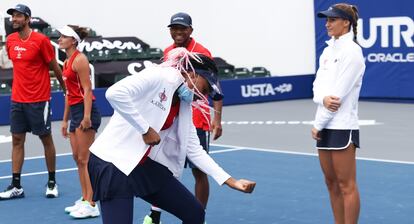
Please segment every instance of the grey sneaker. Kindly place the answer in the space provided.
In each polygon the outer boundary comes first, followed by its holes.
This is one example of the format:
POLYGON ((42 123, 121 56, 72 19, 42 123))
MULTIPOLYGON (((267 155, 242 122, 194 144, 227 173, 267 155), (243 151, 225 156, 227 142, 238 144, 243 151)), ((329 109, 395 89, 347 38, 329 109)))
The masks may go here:
POLYGON ((21 188, 17 188, 11 185, 10 184, 7 188, 7 189, 0 193, 0 200, 5 200, 18 198, 22 198, 26 195, 24 195, 24 191, 22 187, 21 188))

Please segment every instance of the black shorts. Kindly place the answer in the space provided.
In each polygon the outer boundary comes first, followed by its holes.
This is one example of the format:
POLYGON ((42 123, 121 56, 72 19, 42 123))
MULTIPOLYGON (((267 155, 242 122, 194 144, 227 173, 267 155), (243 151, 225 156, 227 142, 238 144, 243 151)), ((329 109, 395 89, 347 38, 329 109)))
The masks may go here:
POLYGON ((321 140, 317 141, 317 148, 323 150, 341 150, 345 149, 352 143, 354 144, 356 148, 360 148, 359 137, 359 130, 344 130, 328 129, 324 129, 319 132, 321 133, 320 134, 321 140))
MULTIPOLYGON (((70 124, 69 131, 71 132, 75 132, 76 128, 78 128, 84 116, 84 102, 73 105, 70 106, 70 114, 71 118, 70 119, 70 124)), ((95 101, 92 102, 91 115, 91 120, 92 124, 91 129, 93 129, 97 132, 99 127, 101 123, 101 116, 99 111, 95 103, 95 101)))
POLYGON ((46 135, 51 133, 51 117, 50 102, 48 101, 32 103, 20 103, 11 101, 10 120, 10 132, 14 134, 19 134, 29 132, 31 132, 35 135, 41 136, 46 135))
MULTIPOLYGON (((196 129, 198 138, 199 138, 200 144, 207 153, 209 153, 210 136, 210 132, 208 131, 203 130, 203 129, 198 128, 196 129)), ((190 167, 188 168, 193 168, 191 169, 198 168, 188 159, 186 159, 185 166, 185 168, 190 167)))
POLYGON ((131 173, 127 176, 114 165, 101 159, 92 153, 91 152, 88 163, 88 170, 93 191, 93 200, 96 201, 124 198, 137 197, 143 197, 154 193, 164 186, 165 182, 170 178, 174 178, 172 173, 168 169, 168 168, 152 160, 148 157, 142 164, 137 165, 131 173))

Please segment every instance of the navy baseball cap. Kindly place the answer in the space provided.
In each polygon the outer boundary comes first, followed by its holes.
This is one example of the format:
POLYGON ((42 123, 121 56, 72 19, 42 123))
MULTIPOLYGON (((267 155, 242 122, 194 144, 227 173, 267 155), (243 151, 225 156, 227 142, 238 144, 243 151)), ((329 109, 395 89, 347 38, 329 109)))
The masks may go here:
POLYGON ((170 20, 170 24, 167 26, 170 27, 173 25, 181 25, 187 27, 191 27, 192 25, 192 20, 190 16, 186 13, 181 12, 173 15, 170 20))
POLYGON ((18 4, 13 8, 11 8, 7 10, 7 14, 12 15, 14 14, 12 13, 16 11, 28 16, 29 17, 31 17, 31 11, 29 7, 23 4, 18 4))
POLYGON ((218 70, 214 61, 208 57, 202 54, 197 54, 197 55, 201 60, 202 61, 198 61, 194 59, 191 59, 190 62, 194 68, 196 74, 200 75, 207 80, 210 86, 210 92, 209 94, 212 99, 216 101, 219 100, 223 99, 224 96, 221 89, 217 76, 218 70))
POLYGON ((353 17, 343 10, 338 8, 334 6, 330 6, 327 10, 316 13, 319 18, 324 18, 328 17, 339 18, 345 19, 350 21, 353 22, 353 17))

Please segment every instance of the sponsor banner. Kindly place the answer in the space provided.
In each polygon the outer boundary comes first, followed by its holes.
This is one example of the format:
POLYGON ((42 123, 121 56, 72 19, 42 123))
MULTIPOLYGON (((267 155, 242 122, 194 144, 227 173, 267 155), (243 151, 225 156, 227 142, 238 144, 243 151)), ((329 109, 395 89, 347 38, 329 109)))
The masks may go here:
POLYGON ((310 98, 312 97, 312 84, 314 79, 314 75, 303 75, 301 76, 275 77, 257 78, 245 79, 223 80, 220 83, 224 94, 223 105, 242 104, 264 102, 279 100, 310 98))
POLYGON ((136 37, 87 37, 79 46, 79 50, 85 52, 90 52, 94 50, 110 50, 114 49, 127 50, 135 49, 136 50, 141 49, 145 49, 149 48, 149 45, 138 38, 136 37))
MULTIPOLYGON (((376 1, 374 8, 371 1, 364 1, 350 0, 348 3, 357 5, 360 12, 360 18, 358 21, 357 38, 359 43, 363 49, 366 65, 366 70, 361 91, 361 97, 374 98, 401 98, 405 99, 414 98, 414 44, 413 40, 414 32, 414 15, 411 10, 414 6, 414 1, 406 0, 384 1, 386 0, 376 1)), ((329 0, 315 1, 315 20, 317 60, 326 44, 324 42, 330 38, 326 35, 325 19, 316 18, 316 12, 328 9, 330 5, 337 3, 337 1, 329 0)))
MULTIPOLYGON (((78 49, 86 55, 90 52, 95 51, 109 52, 114 49, 123 50, 138 50, 142 49, 143 51, 151 47, 146 43, 136 37, 104 37, 98 36, 96 37, 88 37, 79 44, 78 49)), ((66 55, 63 50, 59 50, 59 60, 63 61, 66 59, 66 55)), ((53 40, 57 45, 58 40, 53 39, 53 40)), ((92 60, 90 63, 94 63, 92 60)), ((110 61, 113 59, 109 60, 110 61)))
MULTIPOLYGON (((223 105, 245 104, 249 103, 266 102, 281 100, 308 98, 312 98, 312 83, 314 79, 314 75, 305 75, 301 76, 275 77, 228 80, 220 81, 225 98, 223 100, 223 105)), ((61 120, 63 116, 64 104, 64 98, 62 92, 53 92, 51 100, 52 120, 61 120)), ((96 88, 94 91, 98 108, 103 116, 109 116, 113 114, 113 110, 105 97, 106 88, 96 88)), ((0 125, 9 125, 10 95, 0 95, 0 105, 2 105, 0 112, 0 125)))

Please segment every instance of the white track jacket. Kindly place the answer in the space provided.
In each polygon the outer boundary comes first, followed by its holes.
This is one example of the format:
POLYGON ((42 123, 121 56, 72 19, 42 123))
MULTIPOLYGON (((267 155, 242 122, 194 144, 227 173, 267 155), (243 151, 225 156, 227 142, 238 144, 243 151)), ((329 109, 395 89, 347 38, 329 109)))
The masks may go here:
POLYGON ((361 47, 353 41, 353 33, 352 31, 336 39, 333 38, 327 41, 328 46, 324 50, 319 60, 319 68, 316 75, 316 78, 313 84, 314 102, 318 104, 317 112, 315 118, 314 127, 319 130, 325 129, 359 129, 358 122, 358 102, 363 76, 365 69, 365 65, 361 47), (330 95, 336 96, 340 98, 341 105, 337 112, 330 112, 323 104, 323 98, 330 95))
POLYGON ((202 149, 192 121, 192 111, 191 104, 181 101, 180 105, 179 114, 170 128, 160 131, 169 113, 174 93, 179 86, 183 83, 184 79, 178 70, 170 67, 152 66, 134 75, 129 76, 116 83, 107 90, 106 97, 114 109, 114 113, 106 127, 90 148, 91 152, 103 160, 113 164, 126 175, 129 175, 143 157, 149 146, 144 143, 142 136, 151 127, 159 133, 161 140, 160 144, 153 147, 149 155, 151 159, 167 167, 176 178, 182 175, 186 156, 201 170, 215 179, 221 186, 230 176, 202 149))

